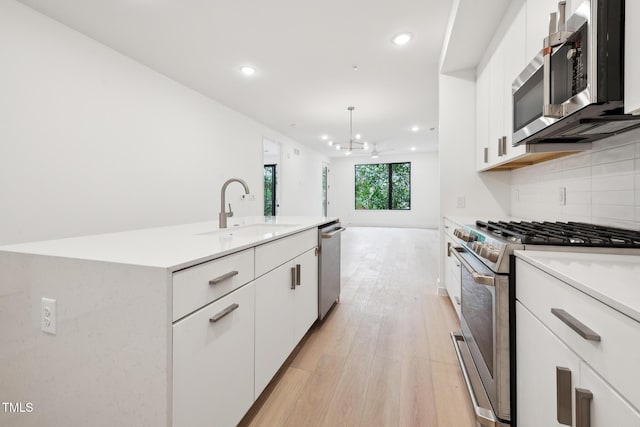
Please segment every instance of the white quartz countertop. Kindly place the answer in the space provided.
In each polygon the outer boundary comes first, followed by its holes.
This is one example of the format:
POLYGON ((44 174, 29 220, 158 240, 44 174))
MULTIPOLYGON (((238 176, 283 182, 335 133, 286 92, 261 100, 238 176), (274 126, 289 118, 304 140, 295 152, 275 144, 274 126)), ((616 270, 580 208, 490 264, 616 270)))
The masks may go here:
POLYGON ((203 222, 130 231, 1 246, 0 251, 32 254, 166 268, 174 271, 274 240, 279 238, 338 220, 331 217, 309 217, 280 216, 276 217, 256 217, 228 218, 228 229, 219 229, 216 221, 203 222))
POLYGON ((587 253, 535 251, 514 251, 517 257, 533 265, 566 283, 580 290, 615 309, 640 322, 640 255, 622 255, 587 253))

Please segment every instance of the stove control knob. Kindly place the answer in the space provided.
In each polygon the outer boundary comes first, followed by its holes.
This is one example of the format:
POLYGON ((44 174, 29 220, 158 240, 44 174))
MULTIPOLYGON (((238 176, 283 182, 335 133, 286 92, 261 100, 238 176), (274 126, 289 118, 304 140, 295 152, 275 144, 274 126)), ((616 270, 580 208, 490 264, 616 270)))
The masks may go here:
POLYGON ((499 257, 499 251, 497 250, 491 250, 486 257, 489 261, 493 262, 497 262, 497 261, 499 257))

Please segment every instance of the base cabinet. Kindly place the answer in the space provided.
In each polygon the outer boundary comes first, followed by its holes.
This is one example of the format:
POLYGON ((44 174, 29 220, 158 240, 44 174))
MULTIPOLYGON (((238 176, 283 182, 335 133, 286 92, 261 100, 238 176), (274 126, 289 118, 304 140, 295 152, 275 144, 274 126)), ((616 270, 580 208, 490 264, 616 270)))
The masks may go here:
POLYGON ((213 426, 232 426, 237 424, 254 402, 254 332, 255 290, 254 281, 250 283, 174 324, 173 331, 173 426, 208 427, 213 426))
POLYGON ((255 281, 256 287, 255 374, 255 397, 259 396, 297 344, 317 318, 318 312, 318 269, 316 249, 314 248, 260 277, 255 281))

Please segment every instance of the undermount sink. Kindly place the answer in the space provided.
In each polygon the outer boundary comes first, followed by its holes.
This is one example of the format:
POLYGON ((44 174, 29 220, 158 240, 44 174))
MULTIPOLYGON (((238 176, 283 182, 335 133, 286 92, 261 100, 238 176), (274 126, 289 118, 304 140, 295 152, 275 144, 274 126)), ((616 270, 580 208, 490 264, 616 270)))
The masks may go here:
POLYGON ((247 237, 259 237, 288 230, 294 227, 298 226, 298 224, 250 224, 252 225, 238 226, 234 226, 224 229, 218 229, 211 231, 202 233, 198 233, 198 235, 217 235, 224 236, 247 237))

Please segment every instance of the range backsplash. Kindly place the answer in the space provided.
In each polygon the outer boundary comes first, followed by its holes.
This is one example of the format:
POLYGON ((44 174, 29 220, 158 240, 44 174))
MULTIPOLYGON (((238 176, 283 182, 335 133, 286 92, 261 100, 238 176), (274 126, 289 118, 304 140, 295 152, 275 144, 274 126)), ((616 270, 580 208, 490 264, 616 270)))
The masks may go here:
POLYGON ((640 230, 640 131, 635 131, 595 142, 591 151, 519 169, 512 172, 511 181, 511 212, 513 216, 531 220, 579 221, 619 227, 640 230))

